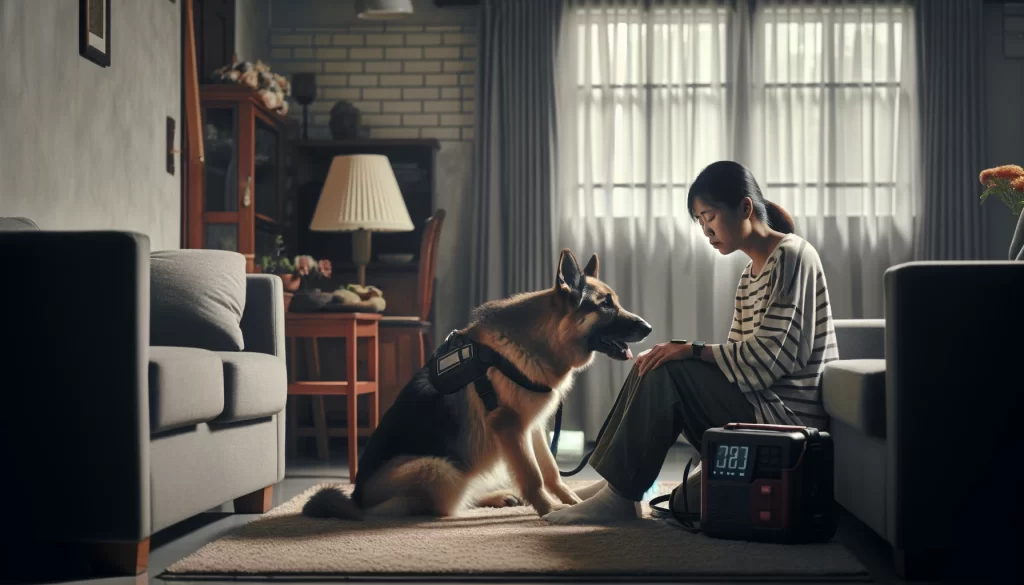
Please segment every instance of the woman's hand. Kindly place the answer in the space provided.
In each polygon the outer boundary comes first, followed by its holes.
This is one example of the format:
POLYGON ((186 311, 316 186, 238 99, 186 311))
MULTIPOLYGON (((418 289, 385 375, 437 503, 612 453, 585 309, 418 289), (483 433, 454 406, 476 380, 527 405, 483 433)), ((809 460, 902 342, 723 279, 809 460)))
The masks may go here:
POLYGON ((640 377, 664 363, 668 361, 684 359, 692 355, 692 346, 688 343, 672 343, 659 343, 649 350, 641 353, 636 360, 636 367, 640 377))

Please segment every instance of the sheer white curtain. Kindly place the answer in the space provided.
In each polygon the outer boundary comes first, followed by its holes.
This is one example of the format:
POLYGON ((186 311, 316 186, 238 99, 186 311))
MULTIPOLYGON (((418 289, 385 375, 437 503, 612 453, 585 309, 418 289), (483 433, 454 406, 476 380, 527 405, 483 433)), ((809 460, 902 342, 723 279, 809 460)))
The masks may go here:
POLYGON ((793 215, 797 232, 815 246, 825 266, 833 312, 839 318, 883 317, 883 273, 889 266, 913 259, 914 225, 921 193, 918 136, 914 21, 910 5, 899 1, 863 2, 758 0, 753 17, 753 55, 750 79, 750 111, 752 120, 747 136, 745 159, 769 198, 779 203, 793 215))
MULTIPOLYGON (((687 186, 708 163, 727 158, 750 166, 767 197, 780 203, 793 215, 799 233, 816 247, 824 260, 836 317, 882 316, 882 275, 888 266, 910 258, 916 194, 915 104, 912 23, 908 8, 901 3, 757 2, 662 0, 568 0, 558 60, 558 170, 556 242, 574 251, 582 264, 594 252, 601 258, 600 276, 618 292, 624 306, 648 319, 655 331, 634 353, 675 337, 720 342, 728 335, 737 280, 748 259, 740 253, 724 258, 711 248, 686 209, 687 186)), ((600 358, 580 378, 565 407, 565 427, 583 429, 589 441, 595 437, 632 364, 600 358)))

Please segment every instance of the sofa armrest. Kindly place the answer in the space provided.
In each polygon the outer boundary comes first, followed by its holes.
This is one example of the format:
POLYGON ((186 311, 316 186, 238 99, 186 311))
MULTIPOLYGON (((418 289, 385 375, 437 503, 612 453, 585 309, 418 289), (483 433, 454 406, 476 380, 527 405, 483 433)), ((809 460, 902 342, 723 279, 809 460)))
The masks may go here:
POLYGON ((926 551, 945 553, 964 570, 993 569, 1017 557, 1002 535, 1019 530, 1012 506, 1020 495, 1013 478, 1020 456, 1021 436, 1012 429, 1020 424, 1022 387, 1021 293, 1024 289, 1024 262, 971 261, 967 262, 913 262, 894 266, 885 272, 886 318, 886 382, 888 494, 888 530, 893 547, 912 557, 926 551))
POLYGON ((279 276, 266 274, 247 274, 246 279, 246 301, 240 325, 243 335, 246 351, 260 352, 285 359, 285 325, 283 284, 279 276))
POLYGON ((884 359, 885 319, 834 319, 834 325, 840 359, 884 359))
POLYGON ((0 261, 8 278, 0 289, 1 325, 0 379, 4 400, 2 468, 12 507, 3 524, 20 538, 52 540, 141 540, 150 532, 148 363, 150 278, 149 269, 150 241, 144 234, 119 231, 0 231, 0 261))

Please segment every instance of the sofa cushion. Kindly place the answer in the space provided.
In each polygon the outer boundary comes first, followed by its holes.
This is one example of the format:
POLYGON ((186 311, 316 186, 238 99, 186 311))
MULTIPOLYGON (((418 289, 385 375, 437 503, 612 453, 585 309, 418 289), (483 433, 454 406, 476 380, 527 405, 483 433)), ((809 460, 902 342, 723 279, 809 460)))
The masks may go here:
POLYGON ((225 400, 223 367, 221 359, 216 353, 196 348, 150 346, 149 386, 151 434, 211 421, 223 412, 225 400))
POLYGON ((268 354, 253 352, 217 352, 217 356, 222 360, 224 384, 224 411, 215 422, 233 422, 249 420, 279 413, 285 408, 287 397, 287 386, 288 382, 285 360, 268 354))
POLYGON ((246 262, 244 256, 235 252, 216 250, 183 249, 151 252, 151 284, 150 331, 151 345, 201 348, 213 351, 240 351, 245 348, 240 324, 246 300, 246 262))
POLYGON ((885 319, 834 319, 834 327, 840 359, 881 359, 885 357, 885 319))
POLYGON ((823 401, 826 412, 833 418, 840 420, 867 435, 884 439, 886 435, 885 378, 885 359, 841 359, 827 364, 823 373, 823 401))

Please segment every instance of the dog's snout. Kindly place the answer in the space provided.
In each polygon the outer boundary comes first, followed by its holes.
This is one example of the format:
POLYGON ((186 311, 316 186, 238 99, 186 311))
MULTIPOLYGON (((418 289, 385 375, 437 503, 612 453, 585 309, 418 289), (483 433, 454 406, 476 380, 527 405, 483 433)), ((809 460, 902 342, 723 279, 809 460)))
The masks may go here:
POLYGON ((642 331, 645 338, 653 331, 653 327, 648 323, 642 319, 640 321, 641 332, 642 331))
POLYGON ((637 330, 641 336, 641 340, 646 338, 651 333, 653 329, 651 325, 641 318, 637 317, 637 330))
POLYGON ((627 312, 623 312, 619 331, 623 333, 625 337, 624 341, 631 342, 638 342, 643 340, 653 331, 653 327, 642 318, 632 313, 627 312))

